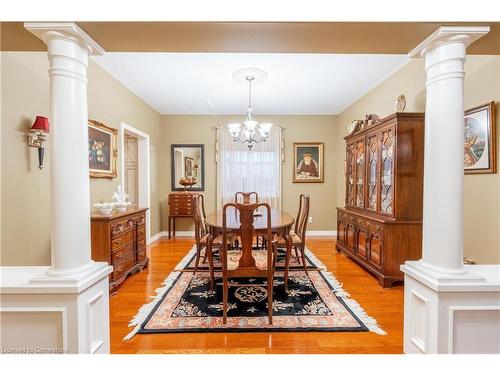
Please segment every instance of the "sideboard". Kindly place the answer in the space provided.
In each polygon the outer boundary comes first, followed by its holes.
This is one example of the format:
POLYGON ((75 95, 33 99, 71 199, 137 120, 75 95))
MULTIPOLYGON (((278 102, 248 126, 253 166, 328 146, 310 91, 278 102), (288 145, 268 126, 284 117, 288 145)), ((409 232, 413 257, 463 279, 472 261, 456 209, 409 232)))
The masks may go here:
POLYGON ((91 221, 92 259, 95 261, 104 261, 109 263, 113 267, 113 271, 110 277, 110 292, 114 292, 125 279, 130 275, 148 266, 149 260, 146 254, 145 226, 146 222, 146 214, 147 208, 130 208, 125 212, 117 212, 110 215, 105 215, 98 213, 92 213, 91 221))

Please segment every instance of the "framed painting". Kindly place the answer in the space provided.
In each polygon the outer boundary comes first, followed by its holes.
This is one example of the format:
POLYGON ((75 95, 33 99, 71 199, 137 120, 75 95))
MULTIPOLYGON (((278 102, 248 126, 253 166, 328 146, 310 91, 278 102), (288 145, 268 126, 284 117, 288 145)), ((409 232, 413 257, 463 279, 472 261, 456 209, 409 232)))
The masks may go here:
POLYGON ((496 128, 495 119, 495 101, 479 106, 466 111, 465 114, 464 140, 464 170, 465 174, 483 174, 496 173, 496 136, 495 132, 496 128))
POLYGON ((294 146, 293 182, 305 183, 306 182, 324 182, 324 143, 316 142, 309 142, 305 143, 294 143, 293 148, 294 146))
POLYGON ((117 170, 116 168, 118 152, 117 147, 117 136, 118 130, 107 126, 95 120, 88 120, 88 147, 89 167, 90 177, 99 178, 115 178, 117 175, 117 170))

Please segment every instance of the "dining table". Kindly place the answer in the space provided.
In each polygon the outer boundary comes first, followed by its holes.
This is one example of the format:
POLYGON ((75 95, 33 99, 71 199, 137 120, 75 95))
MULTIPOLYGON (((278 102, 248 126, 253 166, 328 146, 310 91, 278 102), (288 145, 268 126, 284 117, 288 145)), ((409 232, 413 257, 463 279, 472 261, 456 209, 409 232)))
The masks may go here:
MULTIPOLYGON (((281 209, 271 208, 271 229, 274 235, 280 236, 284 239, 287 251, 287 259, 291 255, 292 239, 290 233, 295 220, 290 214, 281 209)), ((223 210, 218 210, 206 216, 205 223, 209 236, 207 240, 207 250, 210 272, 210 290, 213 290, 214 271, 212 255, 212 248, 214 240, 223 233, 223 210)), ((234 235, 238 235, 240 226, 239 213, 234 207, 228 207, 226 211, 226 234, 234 235)), ((267 233, 267 213, 265 207, 260 207, 254 215, 254 236, 265 236, 267 233)), ((243 253, 241 258, 244 259, 251 255, 252 249, 243 247, 242 250, 243 253)))

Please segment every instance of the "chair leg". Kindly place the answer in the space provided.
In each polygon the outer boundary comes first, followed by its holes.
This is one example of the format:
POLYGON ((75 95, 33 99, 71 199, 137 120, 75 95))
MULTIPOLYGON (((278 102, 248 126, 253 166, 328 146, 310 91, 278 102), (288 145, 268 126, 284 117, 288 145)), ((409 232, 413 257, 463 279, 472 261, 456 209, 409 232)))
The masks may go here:
POLYGON ((273 290, 274 290, 273 286, 273 281, 274 267, 272 267, 272 272, 268 272, 268 287, 267 285, 268 293, 268 312, 269 324, 272 325, 273 323, 272 317, 273 309, 273 305, 272 307, 273 301, 273 290))
POLYGON ((304 270, 307 276, 309 276, 307 269, 307 266, 305 258, 304 250, 305 246, 300 246, 300 251, 299 251, 301 255, 302 263, 304 270))
POLYGON ((292 246, 291 245, 291 239, 289 235, 285 235, 286 248, 285 265, 284 280, 285 290, 288 290, 288 278, 290 259, 292 246))
POLYGON ((212 245, 215 238, 211 236, 208 240, 206 248, 206 252, 208 257, 209 268, 210 274, 210 291, 214 291, 214 267, 212 249, 212 245))
POLYGON ((197 252, 195 262, 195 268, 194 266, 193 277, 196 273, 198 268, 201 255, 201 247, 200 249, 197 245, 197 252))
POLYGON ((228 284, 227 275, 223 275, 223 324, 227 324, 227 316, 228 298, 228 284))

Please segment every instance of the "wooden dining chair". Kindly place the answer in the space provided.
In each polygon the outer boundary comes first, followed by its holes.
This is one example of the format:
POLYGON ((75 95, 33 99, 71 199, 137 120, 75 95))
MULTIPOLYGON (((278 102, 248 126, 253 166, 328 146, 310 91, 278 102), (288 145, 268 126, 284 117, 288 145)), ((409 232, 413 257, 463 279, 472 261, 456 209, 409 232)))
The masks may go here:
MULTIPOLYGON (((301 262, 306 275, 308 275, 307 264, 305 258, 305 250, 306 232, 310 206, 310 196, 302 193, 299 198, 299 208, 296 220, 294 230, 290 231, 291 245, 292 245, 291 250, 295 251, 295 256, 300 264, 301 262)), ((284 276, 285 280, 285 288, 288 284, 288 276, 291 253, 287 251, 285 262, 285 272, 284 276)))
MULTIPOLYGON (((259 203, 259 197, 257 192, 236 192, 235 195, 234 203, 241 203, 246 204, 255 203, 259 203), (252 195, 254 198, 253 203, 252 200, 252 195)), ((266 242, 264 236, 261 240, 262 246, 263 248, 266 244, 266 242)), ((256 237, 256 247, 259 248, 259 237, 256 237)), ((237 238, 235 241, 235 247, 239 247, 239 242, 237 238)))
POLYGON ((240 203, 246 204, 255 203, 259 203, 259 199, 258 194, 257 192, 236 192, 235 194, 235 198, 234 203, 240 203), (254 198, 254 202, 252 202, 252 195, 254 198), (239 200, 240 196, 242 198, 240 202, 239 200))
POLYGON ((277 244, 272 237, 271 210, 269 204, 265 203, 246 204, 234 203, 224 204, 223 213, 222 241, 220 251, 222 262, 223 288, 223 323, 227 324, 227 318, 228 296, 229 292, 228 279, 232 277, 267 277, 268 306, 268 314, 269 324, 272 324, 273 282, 274 282, 275 260, 277 252, 277 244), (255 234, 254 219, 255 219, 254 212, 260 207, 265 207, 267 212, 260 220, 266 219, 266 225, 265 230, 261 230, 259 234, 267 238, 269 244, 272 244, 265 250, 253 250, 252 246, 255 234), (233 250, 229 248, 231 235, 238 235, 241 239, 241 249, 233 250), (238 230, 228 229, 228 216, 233 215, 238 222, 238 230), (231 208, 233 212, 229 213, 227 212, 231 208))
POLYGON ((197 250, 193 275, 196 274, 199 264, 202 252, 205 248, 205 255, 203 261, 204 263, 207 257, 208 257, 210 267, 213 267, 213 260, 211 254, 207 254, 208 250, 207 245, 209 234, 205 223, 206 215, 204 205, 204 198, 202 194, 194 194, 192 198, 193 214, 195 229, 196 250, 197 250))

